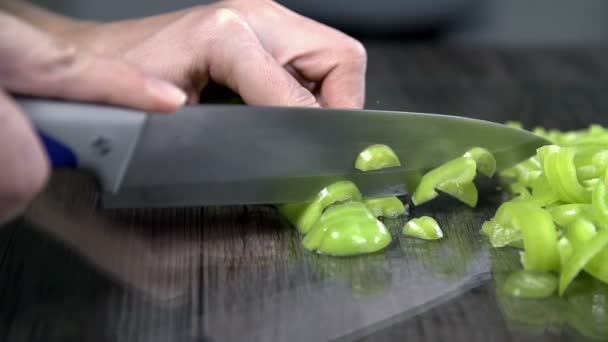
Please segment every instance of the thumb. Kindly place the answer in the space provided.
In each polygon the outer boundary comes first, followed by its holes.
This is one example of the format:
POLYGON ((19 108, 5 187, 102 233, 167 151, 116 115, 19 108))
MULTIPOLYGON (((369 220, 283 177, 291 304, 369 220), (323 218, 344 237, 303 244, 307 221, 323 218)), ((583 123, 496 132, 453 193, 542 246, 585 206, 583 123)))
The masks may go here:
POLYGON ((41 145, 28 121, 13 101, 0 89, 0 200, 0 224, 15 217, 23 211, 27 205, 43 188, 49 175, 49 165, 41 145))
POLYGON ((24 94, 68 99, 80 101, 91 101, 136 108, 148 111, 175 111, 186 102, 186 96, 184 92, 170 83, 145 75, 133 66, 119 60, 103 58, 79 49, 74 45, 61 41, 14 17, 0 13, 0 56, 0 85, 9 91, 24 94))

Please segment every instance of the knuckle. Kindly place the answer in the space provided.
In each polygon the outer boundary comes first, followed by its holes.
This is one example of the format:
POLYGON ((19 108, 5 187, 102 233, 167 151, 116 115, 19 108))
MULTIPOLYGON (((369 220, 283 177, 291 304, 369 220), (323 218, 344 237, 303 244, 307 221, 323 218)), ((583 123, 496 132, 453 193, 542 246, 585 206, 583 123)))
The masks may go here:
POLYGON ((247 35, 253 33, 247 22, 239 12, 233 9, 229 8, 218 8, 213 11, 212 16, 212 25, 223 34, 233 34, 240 35, 245 34, 247 35))
POLYGON ((47 57, 42 59, 38 65, 41 71, 50 76, 62 76, 71 74, 78 64, 79 58, 79 52, 77 47, 73 44, 60 41, 53 41, 47 57))
POLYGON ((44 85, 50 85, 68 81, 77 76, 84 67, 84 60, 74 44, 54 40, 44 47, 44 52, 36 51, 25 61, 24 66, 19 74, 20 80, 33 84, 44 85))
POLYGON ((251 33, 251 29, 242 15, 234 9, 226 7, 217 7, 215 8, 203 8, 194 11, 186 15, 189 26, 193 28, 195 34, 198 38, 211 36, 224 39, 227 34, 232 36, 247 33, 251 33))
POLYGON ((359 41, 353 38, 349 38, 345 46, 345 51, 347 55, 348 55, 350 59, 355 60, 366 65, 367 61, 367 52, 365 46, 359 41))

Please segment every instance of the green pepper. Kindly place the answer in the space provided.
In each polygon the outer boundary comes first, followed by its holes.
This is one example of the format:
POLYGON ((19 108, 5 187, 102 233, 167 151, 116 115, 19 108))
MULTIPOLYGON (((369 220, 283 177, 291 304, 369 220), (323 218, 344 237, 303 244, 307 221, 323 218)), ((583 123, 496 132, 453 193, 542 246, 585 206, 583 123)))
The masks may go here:
MULTIPOLYGON (((364 171, 368 171, 382 169, 401 165, 400 161, 392 149, 386 145, 376 144, 370 146, 360 153, 355 163, 355 168, 364 171)), ((393 218, 402 215, 406 213, 406 208, 401 201, 396 197, 387 197, 383 198, 365 199, 364 202, 376 217, 380 217, 393 218)))
POLYGON ((529 199, 531 198, 531 194, 527 187, 523 184, 518 182, 516 182, 509 185, 509 189, 512 195, 514 195, 516 200, 522 200, 529 199))
POLYGON ((511 273, 505 281, 503 289, 510 296, 522 298, 543 298, 550 297, 557 290, 558 284, 558 280, 556 276, 547 272, 529 271, 523 270, 511 273))
POLYGON ((588 191, 579 183, 574 162, 574 148, 562 147, 555 145, 548 146, 544 146, 538 149, 538 153, 541 164, 543 168, 543 172, 549 184, 555 191, 559 199, 568 203, 587 203, 590 197, 588 191))
MULTIPOLYGON (((560 295, 562 295, 570 283, 587 264, 595 257, 601 254, 608 244, 608 229, 604 229, 591 238, 587 243, 576 245, 573 242, 574 249, 572 254, 563 267, 560 275, 559 290, 560 295)), ((608 260, 601 260, 605 262, 608 260)))
POLYGON ((434 240, 439 239, 443 237, 443 233, 440 227, 436 221, 431 217, 425 216, 421 216, 423 217, 413 219, 407 222, 403 228, 402 233, 407 236, 414 237, 426 240, 434 240))
POLYGON ((386 197, 384 198, 380 198, 366 199, 362 201, 370 210, 376 217, 394 218, 407 213, 407 209, 399 198, 395 197, 386 197))
POLYGON ((516 202, 507 202, 501 205, 494 218, 483 225, 482 230, 488 236, 495 247, 503 246, 510 242, 515 241, 518 236, 517 233, 522 235, 525 252, 523 253, 522 262, 526 270, 547 271, 558 270, 560 263, 559 252, 557 248, 557 231, 549 213, 545 210, 531 203, 518 201, 516 202))
POLYGON ((607 187, 605 181, 599 181, 596 185, 592 193, 592 197, 591 204, 593 211, 602 226, 608 226, 608 200, 607 187))
POLYGON ((505 170, 501 173, 501 177, 512 178, 521 183, 527 187, 531 187, 534 181, 541 175, 542 171, 540 163, 537 157, 534 156, 520 163, 509 169, 505 170))
POLYGON ((321 190, 316 197, 311 203, 300 203, 286 204, 279 207, 279 211, 293 224, 297 227, 300 232, 306 234, 310 229, 319 219, 326 208, 335 203, 352 200, 357 201, 361 200, 361 194, 356 185, 349 181, 339 181, 321 190))
POLYGON ((386 247, 391 241, 391 236, 382 222, 377 219, 364 204, 357 202, 350 202, 333 205, 324 212, 305 237, 302 243, 306 249, 319 251, 319 253, 337 256, 346 256, 359 254, 376 252, 386 247))
POLYGON ((562 227, 566 227, 570 225, 579 219, 583 217, 588 216, 591 209, 590 206, 591 205, 578 203, 576 204, 565 204, 554 207, 549 210, 550 215, 551 215, 554 222, 558 225, 562 227))
POLYGON ((576 174, 579 181, 580 182, 598 178, 602 172, 601 169, 594 165, 583 165, 581 166, 576 168, 576 174))
POLYGON ((560 257, 560 267, 563 268, 563 267, 571 256, 573 251, 573 247, 570 241, 564 236, 562 236, 558 241, 558 245, 557 245, 560 257))
POLYGON ((520 121, 508 120, 510 121, 506 121, 505 124, 506 125, 510 127, 520 129, 524 129, 523 126, 523 125, 520 121))
POLYGON ((441 190, 473 207, 477 204, 477 191, 473 183, 476 173, 476 163, 472 158, 461 157, 452 160, 429 172, 422 177, 419 185, 412 196, 412 200, 416 206, 434 199, 438 194, 435 189, 441 190))
POLYGON ((392 167, 400 166, 401 164, 399 159, 393 150, 389 146, 381 144, 376 144, 368 147, 359 154, 355 162, 355 168, 362 171, 366 171, 377 170, 392 167))
POLYGON ((484 175, 488 177, 492 177, 496 170, 496 160, 492 154, 486 149, 478 147, 474 147, 465 153, 463 156, 475 160, 476 166, 477 171, 484 175))

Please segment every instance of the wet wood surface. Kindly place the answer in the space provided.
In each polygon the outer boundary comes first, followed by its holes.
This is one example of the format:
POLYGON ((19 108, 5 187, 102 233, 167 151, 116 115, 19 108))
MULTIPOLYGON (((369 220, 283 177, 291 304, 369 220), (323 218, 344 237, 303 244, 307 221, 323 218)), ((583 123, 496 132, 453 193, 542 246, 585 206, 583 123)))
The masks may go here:
MULTIPOLYGON (((300 247, 301 236, 270 206, 243 207, 118 210, 97 210, 98 195, 95 179, 85 173, 57 172, 46 192, 35 201, 24 217, 0 228, 0 341, 318 341, 327 340, 506 341, 581 340, 583 334, 565 321, 549 329, 543 320, 523 326, 509 321, 501 295, 496 290, 497 270, 517 268, 517 254, 514 250, 493 251, 479 232, 482 222, 492 216, 504 195, 489 186, 482 190, 479 207, 473 210, 446 197, 411 210, 411 216, 429 215, 436 218, 445 231, 446 239, 430 242, 404 238, 399 233, 403 220, 386 221, 394 240, 384 253, 352 258, 334 258, 311 254, 300 247)), ((463 115, 500 122, 517 119, 525 124, 564 129, 584 128, 592 123, 608 124, 608 48, 510 49, 457 48, 414 46, 391 42, 368 42, 369 58, 367 108, 463 115)))

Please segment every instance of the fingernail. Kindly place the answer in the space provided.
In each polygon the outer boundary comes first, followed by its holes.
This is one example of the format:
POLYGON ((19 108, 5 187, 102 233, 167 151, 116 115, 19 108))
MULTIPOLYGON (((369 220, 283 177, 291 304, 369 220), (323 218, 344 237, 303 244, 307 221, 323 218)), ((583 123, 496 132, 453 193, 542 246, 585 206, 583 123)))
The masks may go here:
POLYGON ((184 105, 187 99, 186 93, 176 86, 168 82, 164 81, 154 78, 149 78, 147 81, 147 88, 150 93, 154 96, 160 99, 165 102, 168 102, 176 106, 180 106, 184 105))

